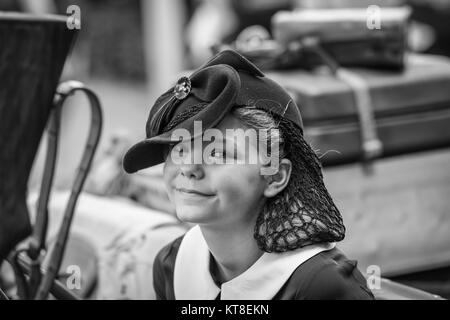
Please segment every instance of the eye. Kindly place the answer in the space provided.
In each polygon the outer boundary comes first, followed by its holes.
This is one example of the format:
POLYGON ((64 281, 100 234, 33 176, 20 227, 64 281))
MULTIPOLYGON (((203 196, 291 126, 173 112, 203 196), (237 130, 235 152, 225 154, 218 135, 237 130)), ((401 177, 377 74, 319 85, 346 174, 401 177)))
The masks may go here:
POLYGON ((174 151, 179 155, 177 156, 183 156, 184 152, 184 150, 183 146, 179 145, 178 145, 174 147, 174 151))
POLYGON ((211 157, 218 159, 225 159, 226 157, 225 151, 224 153, 223 150, 217 149, 213 149, 211 153, 211 157))
POLYGON ((208 156, 211 162, 212 163, 217 164, 221 164, 225 163, 226 159, 226 154, 223 150, 219 149, 216 148, 216 149, 211 150, 210 154, 208 156))
POLYGON ((169 149, 169 154, 178 157, 183 157, 185 150, 183 149, 185 149, 181 144, 177 144, 175 145, 171 145, 169 149))

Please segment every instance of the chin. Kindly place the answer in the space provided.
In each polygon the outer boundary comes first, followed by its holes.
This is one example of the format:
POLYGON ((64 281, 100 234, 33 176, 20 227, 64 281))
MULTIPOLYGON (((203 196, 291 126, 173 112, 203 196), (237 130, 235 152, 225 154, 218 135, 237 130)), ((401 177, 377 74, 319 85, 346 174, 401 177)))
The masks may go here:
POLYGON ((201 224, 211 222, 214 218, 214 211, 210 210, 205 210, 205 208, 196 206, 186 205, 176 206, 176 214, 179 219, 184 222, 190 223, 201 224))

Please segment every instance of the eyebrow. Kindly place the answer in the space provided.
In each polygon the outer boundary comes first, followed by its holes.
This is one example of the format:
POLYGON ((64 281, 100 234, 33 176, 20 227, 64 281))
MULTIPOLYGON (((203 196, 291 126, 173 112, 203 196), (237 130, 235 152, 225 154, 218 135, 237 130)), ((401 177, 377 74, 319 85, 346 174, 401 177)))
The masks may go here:
POLYGON ((238 139, 232 139, 225 137, 223 137, 221 141, 222 142, 224 147, 226 148, 227 145, 231 145, 235 148, 233 149, 237 149, 238 144, 237 143, 238 139))
MULTIPOLYGON (((227 142, 232 143, 233 147, 233 154, 236 155, 243 152, 246 154, 247 153, 247 149, 249 150, 253 148, 254 148, 247 137, 246 139, 245 137, 243 146, 245 149, 244 151, 240 151, 240 150, 238 147, 237 141, 241 139, 235 139, 237 138, 230 139, 225 136, 226 137, 223 137, 222 141, 224 144, 224 148, 227 152, 227 142)), ((259 145, 255 148, 258 150, 259 150, 259 145)))

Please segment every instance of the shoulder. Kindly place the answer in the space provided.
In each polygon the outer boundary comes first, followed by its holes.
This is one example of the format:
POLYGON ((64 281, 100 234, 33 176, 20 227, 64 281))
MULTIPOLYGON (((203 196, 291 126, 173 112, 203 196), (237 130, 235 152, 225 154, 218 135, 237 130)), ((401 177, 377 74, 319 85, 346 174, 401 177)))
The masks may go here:
POLYGON ((153 283, 157 299, 160 300, 170 300, 174 299, 173 284, 173 276, 176 257, 182 240, 184 235, 176 239, 171 242, 162 248, 156 256, 154 261, 153 268, 153 283))
POLYGON ((331 300, 350 299, 366 300, 374 298, 372 293, 367 287, 365 278, 357 268, 357 262, 354 260, 350 260, 339 250, 335 248, 334 249, 320 253, 307 261, 296 269, 289 280, 289 286, 293 287, 295 299, 331 300))
POLYGON ((155 258, 155 263, 162 264, 171 260, 175 258, 178 251, 180 245, 184 236, 185 235, 182 235, 163 247, 158 253, 155 258))

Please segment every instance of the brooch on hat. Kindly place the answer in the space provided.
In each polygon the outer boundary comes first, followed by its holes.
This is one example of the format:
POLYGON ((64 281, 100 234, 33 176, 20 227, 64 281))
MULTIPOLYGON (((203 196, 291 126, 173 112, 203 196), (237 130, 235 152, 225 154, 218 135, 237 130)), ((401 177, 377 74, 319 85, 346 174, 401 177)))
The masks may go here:
POLYGON ((175 96, 178 100, 181 100, 187 97, 191 90, 191 81, 188 77, 184 76, 177 81, 177 83, 174 88, 173 92, 175 96))

